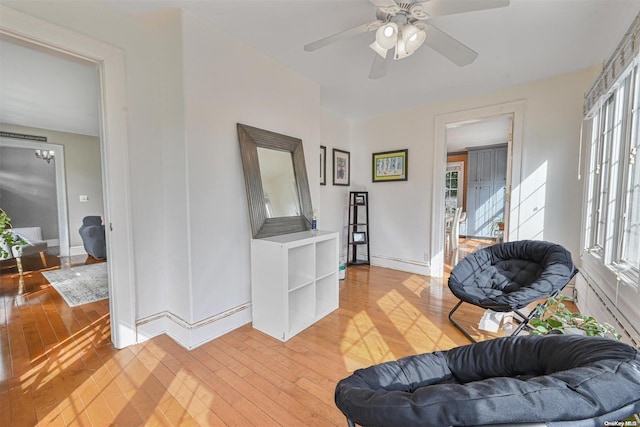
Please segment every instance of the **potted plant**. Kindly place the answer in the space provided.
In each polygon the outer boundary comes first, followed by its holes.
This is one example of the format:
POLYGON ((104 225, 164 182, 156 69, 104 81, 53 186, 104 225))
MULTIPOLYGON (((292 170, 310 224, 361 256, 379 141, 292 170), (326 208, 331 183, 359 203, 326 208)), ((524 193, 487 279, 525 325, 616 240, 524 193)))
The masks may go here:
POLYGON ((572 298, 561 295, 557 297, 550 297, 545 304, 540 307, 540 316, 533 319, 528 323, 531 327, 530 333, 534 335, 563 334, 571 333, 592 336, 610 337, 618 340, 622 337, 613 327, 607 323, 600 323, 594 317, 585 315, 578 312, 571 312, 563 301, 572 301, 572 298))
POLYGON ((504 219, 501 217, 497 218, 496 218, 493 223, 493 227, 494 231, 504 231, 505 225, 504 219))
POLYGON ((11 257, 11 247, 18 245, 25 244, 11 232, 11 220, 9 216, 0 207, 0 259, 7 259, 11 257))

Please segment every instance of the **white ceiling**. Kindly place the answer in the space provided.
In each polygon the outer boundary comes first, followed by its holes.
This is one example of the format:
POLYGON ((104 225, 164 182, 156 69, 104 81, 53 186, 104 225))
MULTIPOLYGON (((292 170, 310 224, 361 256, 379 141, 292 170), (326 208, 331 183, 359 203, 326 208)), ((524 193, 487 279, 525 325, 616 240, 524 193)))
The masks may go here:
POLYGON ((446 130, 446 136, 447 152, 450 153, 467 151, 467 148, 507 143, 511 129, 512 115, 506 115, 480 120, 476 120, 460 123, 448 124, 446 130))
POLYGON ((375 53, 367 46, 374 40, 374 33, 366 33, 313 52, 305 52, 302 46, 321 38, 375 20, 375 8, 369 0, 252 0, 221 0, 137 1, 120 0, 110 3, 119 10, 134 14, 170 6, 181 7, 309 79, 320 84, 323 105, 343 116, 361 118, 448 99, 473 96, 556 75, 575 71, 600 63, 610 55, 640 9, 640 0, 511 0, 511 5, 504 8, 434 18, 432 22, 479 53, 478 60, 466 67, 458 67, 427 46, 423 46, 411 57, 392 63, 387 76, 379 80, 367 79, 375 53))
POLYGON ((99 135, 99 104, 98 99, 99 83, 98 72, 95 65, 87 63, 44 49, 35 50, 32 46, 17 44, 15 39, 0 39, 0 123, 5 123, 95 136, 99 135))
MULTIPOLYGON (((179 0, 163 1, 155 0, 113 1, 97 0, 128 14, 143 14, 167 7, 182 7, 221 30, 251 46, 320 86, 322 106, 346 117, 364 118, 435 102, 475 96, 535 80, 579 70, 600 63, 610 55, 640 9, 640 0, 511 0, 511 5, 505 8, 433 18, 432 22, 479 53, 478 59, 470 66, 459 68, 425 45, 407 59, 392 62, 387 76, 379 80, 367 79, 375 53, 367 46, 373 41, 374 33, 366 33, 313 52, 304 52, 303 46, 318 39, 375 19, 375 7, 367 0, 179 0)), ((37 60, 23 50, 0 43, 0 121, 22 125, 32 115, 37 126, 97 135, 97 102, 90 96, 97 96, 97 76, 92 66, 66 61, 40 52, 37 60)))

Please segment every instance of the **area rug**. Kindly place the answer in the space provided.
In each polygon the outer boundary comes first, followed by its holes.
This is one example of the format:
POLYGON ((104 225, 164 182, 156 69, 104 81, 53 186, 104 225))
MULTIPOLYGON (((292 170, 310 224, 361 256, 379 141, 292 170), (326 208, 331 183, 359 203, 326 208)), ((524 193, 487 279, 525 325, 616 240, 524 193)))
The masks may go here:
POLYGON ((65 269, 56 270, 41 272, 45 277, 63 298, 70 307, 81 305, 109 298, 108 286, 107 267, 107 263, 99 263, 97 264, 84 265, 65 269))

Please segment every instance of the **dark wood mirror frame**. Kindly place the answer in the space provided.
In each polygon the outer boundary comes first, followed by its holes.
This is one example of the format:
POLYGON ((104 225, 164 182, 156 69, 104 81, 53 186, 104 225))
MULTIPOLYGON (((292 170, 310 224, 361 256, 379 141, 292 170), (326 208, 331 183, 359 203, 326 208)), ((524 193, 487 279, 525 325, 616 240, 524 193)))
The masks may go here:
POLYGON ((253 238, 261 238, 310 230, 313 212, 302 141, 301 139, 280 134, 238 123, 237 128, 243 166, 247 199, 253 238), (268 218, 264 200, 264 194, 257 152, 258 147, 289 152, 292 154, 293 165, 302 215, 299 216, 268 218))

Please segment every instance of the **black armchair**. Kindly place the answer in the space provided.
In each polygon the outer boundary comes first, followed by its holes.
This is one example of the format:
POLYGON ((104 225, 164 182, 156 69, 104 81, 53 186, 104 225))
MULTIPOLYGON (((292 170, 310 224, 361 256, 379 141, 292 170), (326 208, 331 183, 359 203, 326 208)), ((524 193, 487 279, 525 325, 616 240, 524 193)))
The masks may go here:
POLYGON ((87 216, 83 218, 83 225, 80 227, 79 232, 82 238, 84 247, 87 253, 94 258, 99 259, 106 259, 106 246, 105 227, 102 223, 102 220, 100 216, 87 216))

